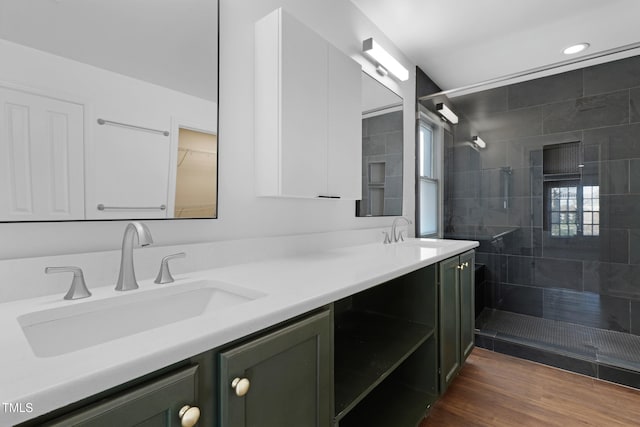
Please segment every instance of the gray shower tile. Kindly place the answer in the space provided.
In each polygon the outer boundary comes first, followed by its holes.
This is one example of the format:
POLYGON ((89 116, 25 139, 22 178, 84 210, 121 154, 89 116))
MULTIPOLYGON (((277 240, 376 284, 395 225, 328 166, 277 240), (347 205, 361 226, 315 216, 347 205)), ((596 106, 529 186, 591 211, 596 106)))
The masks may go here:
POLYGON ((393 132, 386 134, 387 138, 385 149, 385 154, 402 154, 403 150, 402 132, 393 132))
POLYGON ((368 133, 370 136, 397 131, 402 131, 403 127, 403 122, 402 111, 397 111, 372 117, 367 119, 368 133))
POLYGON ((384 215, 398 216, 402 214, 402 198, 386 198, 385 196, 384 203, 384 215))
POLYGON ((504 208, 504 200, 501 198, 483 198, 479 200, 482 211, 481 214, 482 221, 475 224, 481 223, 486 226, 503 226, 508 225, 508 210, 504 208))
POLYGON ((640 55, 590 67, 584 69, 584 91, 585 95, 591 95, 595 94, 615 91, 621 89, 640 86, 640 55))
POLYGON ((385 156, 386 163, 385 168, 385 174, 387 177, 396 176, 403 176, 403 158, 402 154, 389 154, 385 156))
POLYGON ((640 265, 634 265, 614 263, 588 262, 584 262, 584 290, 587 291, 607 295, 633 299, 640 299, 640 265))
POLYGON ((624 194, 629 192, 629 160, 612 160, 614 161, 590 162, 585 162, 582 171, 582 184, 586 186, 599 186, 599 190, 600 194, 624 194))
POLYGON ((453 172, 451 175, 452 179, 451 190, 451 195, 456 198, 465 197, 476 197, 479 193, 481 171, 470 171, 468 172, 464 171, 462 172, 453 172))
POLYGON ((452 151, 452 166, 455 171, 463 171, 480 170, 481 160, 480 155, 477 151, 472 148, 468 146, 456 146, 452 151))
POLYGON ((506 280, 507 264, 507 257, 500 254, 493 253, 477 252, 476 255, 476 262, 484 264, 486 266, 485 275, 485 280, 488 282, 498 283, 506 280))
POLYGON ((582 261, 563 259, 539 258, 535 260, 534 273, 534 285, 550 288, 558 288, 578 290, 582 290, 583 285, 582 281, 583 275, 583 268, 582 261))
POLYGON ((640 194, 628 194, 626 195, 604 195, 600 196, 600 219, 601 227, 616 228, 627 228, 640 229, 640 194))
POLYGON ((622 332, 630 332, 629 299, 619 298, 587 292, 578 292, 559 289, 544 289, 544 318, 578 324, 591 327, 600 328, 622 332))
POLYGON ((633 193, 640 193, 640 159, 631 159, 629 167, 629 178, 630 186, 629 191, 633 193))
POLYGON ((542 167, 533 167, 529 168, 513 169, 512 168, 510 178, 510 196, 517 197, 525 197, 529 196, 536 197, 542 197, 543 193, 543 176, 542 167))
POLYGON ((542 107, 532 107, 522 109, 492 114, 474 122, 474 127, 478 134, 489 144, 494 142, 539 135, 542 135, 542 107))
POLYGON ((487 198, 498 198, 503 197, 504 188, 503 184, 501 180, 501 173, 499 169, 486 169, 481 171, 480 176, 480 184, 479 193, 480 197, 487 198))
POLYGON ((513 109, 545 104, 553 103, 566 100, 579 98, 583 96, 582 79, 582 70, 580 69, 563 73, 518 83, 508 86, 508 99, 509 109, 513 109))
POLYGON ((630 111, 630 122, 635 123, 640 122, 640 88, 630 89, 630 101, 629 105, 630 111))
POLYGON ((629 229, 629 264, 640 264, 640 229, 629 229))
POLYGON ((631 333, 635 335, 640 335, 640 301, 636 300, 630 300, 630 317, 631 333))
POLYGON ((454 224, 458 226, 463 225, 475 225, 482 221, 482 215, 483 211, 480 204, 480 199, 472 198, 457 198, 451 200, 451 217, 454 224))
POLYGON ((399 176, 394 177, 385 177, 385 184, 384 188, 385 192, 385 198, 402 198, 402 185, 403 177, 399 176))
POLYGON ((451 98, 453 105, 466 116, 471 119, 484 117, 491 114, 507 111, 507 87, 502 87, 491 89, 476 93, 459 97, 451 98))
POLYGON ((482 169, 490 169, 499 168, 507 165, 507 152, 508 142, 497 142, 499 141, 491 142, 485 141, 487 144, 486 148, 479 150, 482 169))
POLYGON ((403 135, 402 131, 397 131, 395 132, 391 132, 386 134, 386 149, 385 154, 403 154, 403 135))
POLYGON ((601 259, 599 257, 600 237, 592 238, 575 237, 571 238, 561 238, 552 236, 548 230, 543 233, 542 252, 544 257, 567 259, 596 261, 601 259))
POLYGON ((509 225, 513 226, 528 227, 542 227, 543 219, 542 217, 543 213, 543 201, 542 197, 511 197, 508 201, 509 225))
POLYGON ((584 131, 584 162, 624 159, 640 158, 640 128, 640 124, 632 124, 584 131))
POLYGON ((499 284, 498 291, 496 297, 496 302, 494 308, 527 315, 542 317, 543 311, 543 289, 534 287, 503 284, 499 284))
POLYGON ((513 256, 507 256, 507 282, 511 284, 528 285, 533 285, 535 280, 535 259, 531 257, 513 256))
POLYGON ((607 381, 640 389, 640 372, 604 365, 599 365, 598 370, 598 378, 607 381))
POLYGON ((363 156, 385 154, 386 139, 385 135, 373 135, 363 139, 363 156))
POLYGON ((629 117, 629 92, 625 90, 617 92, 581 98, 574 100, 545 105, 543 109, 544 133, 566 132, 571 130, 586 129, 617 125, 628 123, 629 117))

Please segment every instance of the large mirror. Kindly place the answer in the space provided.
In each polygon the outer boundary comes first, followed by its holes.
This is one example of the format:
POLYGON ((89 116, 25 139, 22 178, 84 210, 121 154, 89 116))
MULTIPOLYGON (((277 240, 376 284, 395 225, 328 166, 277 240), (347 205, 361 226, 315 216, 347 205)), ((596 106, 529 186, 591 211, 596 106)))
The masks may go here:
POLYGON ((403 175, 403 99, 375 79, 363 72, 362 77, 362 175, 362 200, 356 202, 356 216, 395 216, 402 215, 403 175))
POLYGON ((116 219, 217 218, 218 0, 0 0, 0 221, 39 221, 116 219))

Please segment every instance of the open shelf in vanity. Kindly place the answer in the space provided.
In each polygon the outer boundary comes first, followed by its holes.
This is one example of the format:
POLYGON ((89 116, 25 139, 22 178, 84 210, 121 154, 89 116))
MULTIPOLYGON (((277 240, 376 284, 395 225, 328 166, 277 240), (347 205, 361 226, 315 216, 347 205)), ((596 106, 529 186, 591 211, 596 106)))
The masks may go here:
POLYGON ((429 266, 334 303, 334 315, 335 413, 334 426, 378 425, 413 426, 422 419, 433 401, 437 398, 437 337, 435 332, 437 315, 436 271, 435 266, 429 266))

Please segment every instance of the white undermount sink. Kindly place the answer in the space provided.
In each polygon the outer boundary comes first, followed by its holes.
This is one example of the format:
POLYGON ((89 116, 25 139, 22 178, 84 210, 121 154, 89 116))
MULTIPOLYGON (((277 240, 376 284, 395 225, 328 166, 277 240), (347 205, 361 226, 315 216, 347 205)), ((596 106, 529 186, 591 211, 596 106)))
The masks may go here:
POLYGON ((201 280, 183 284, 177 283, 170 286, 147 290, 138 290, 108 298, 92 301, 88 299, 72 305, 29 313, 18 317, 18 321, 35 355, 39 357, 49 357, 61 355, 131 335, 164 326, 175 322, 228 309, 234 306, 265 296, 263 293, 213 280, 201 280))

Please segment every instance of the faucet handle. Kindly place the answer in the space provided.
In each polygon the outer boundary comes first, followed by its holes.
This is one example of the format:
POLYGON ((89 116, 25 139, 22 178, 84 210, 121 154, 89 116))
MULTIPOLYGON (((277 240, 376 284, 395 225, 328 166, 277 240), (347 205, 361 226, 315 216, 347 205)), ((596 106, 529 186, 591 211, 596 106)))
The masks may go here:
POLYGON ((159 284, 171 283, 175 281, 171 274, 169 268, 169 263, 168 265, 169 260, 177 258, 185 258, 187 253, 181 252, 166 256, 161 260, 161 264, 160 269, 154 283, 159 284))
POLYGON ((91 292, 87 289, 82 269, 74 266, 66 266, 62 267, 45 267, 45 273, 48 274, 64 272, 73 272, 73 278, 70 288, 64 298, 66 300, 82 299, 91 296, 91 292))
POLYGON ((396 241, 404 241, 404 232, 405 231, 401 230, 398 232, 398 236, 396 241))
POLYGON ((382 231, 382 234, 384 234, 384 240, 383 244, 388 244, 392 243, 392 240, 390 235, 389 232, 385 231, 382 231))

